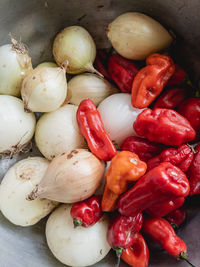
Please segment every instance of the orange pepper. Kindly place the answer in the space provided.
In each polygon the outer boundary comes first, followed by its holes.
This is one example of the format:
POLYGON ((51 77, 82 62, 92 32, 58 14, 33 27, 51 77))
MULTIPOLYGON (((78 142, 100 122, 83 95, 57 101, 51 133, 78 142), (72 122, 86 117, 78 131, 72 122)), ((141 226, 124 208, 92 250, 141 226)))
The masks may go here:
POLYGON ((133 153, 129 151, 121 151, 121 152, 114 156, 111 161, 109 168, 105 175, 106 183, 104 190, 101 206, 103 211, 113 211, 115 208, 115 204, 120 194, 124 193, 127 189, 129 180, 130 181, 136 181, 142 176, 145 174, 147 167, 146 163, 140 160, 137 154, 133 153))

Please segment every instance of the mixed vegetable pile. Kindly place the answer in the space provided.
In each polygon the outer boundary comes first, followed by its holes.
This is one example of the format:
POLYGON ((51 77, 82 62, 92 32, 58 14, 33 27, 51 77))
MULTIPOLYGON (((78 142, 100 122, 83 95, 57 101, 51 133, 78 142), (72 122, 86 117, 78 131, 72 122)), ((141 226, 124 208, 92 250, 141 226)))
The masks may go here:
POLYGON ((30 141, 35 133, 35 142, 43 157, 28 157, 14 164, 5 175, 0 186, 0 210, 7 219, 16 225, 25 226, 33 225, 51 212, 46 225, 46 235, 48 246, 56 258, 64 264, 71 266, 88 266, 97 263, 107 255, 111 248, 116 251, 117 257, 133 267, 147 267, 149 263, 149 252, 146 237, 150 238, 176 259, 183 259, 193 266, 187 259, 187 245, 177 235, 174 230, 184 223, 186 216, 185 202, 190 196, 200 194, 200 147, 198 143, 200 135, 200 98, 195 97, 195 91, 187 74, 165 51, 174 41, 169 32, 155 20, 141 13, 130 12, 120 15, 107 27, 106 33, 112 45, 113 49, 101 49, 96 52, 95 43, 87 30, 79 26, 70 26, 61 31, 54 40, 53 53, 56 63, 46 61, 33 69, 29 55, 24 45, 18 42, 11 36, 12 44, 0 46, 0 134, 0 155, 12 157, 19 153, 26 152, 30 149, 30 141), (44 112, 37 121, 34 112, 44 112), (66 73, 75 75, 67 82, 66 73))

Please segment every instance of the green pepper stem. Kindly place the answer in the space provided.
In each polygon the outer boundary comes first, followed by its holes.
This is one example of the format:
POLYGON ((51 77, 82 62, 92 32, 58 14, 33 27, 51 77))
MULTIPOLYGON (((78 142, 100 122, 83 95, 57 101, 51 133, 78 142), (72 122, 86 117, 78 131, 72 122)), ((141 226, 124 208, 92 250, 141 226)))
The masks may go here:
POLYGON ((125 248, 119 247, 114 248, 115 251, 118 259, 117 262, 116 267, 119 267, 120 263, 121 254, 124 249, 125 248))
POLYGON ((75 228, 82 225, 82 221, 78 219, 74 218, 73 219, 74 228, 75 228))
POLYGON ((188 254, 187 256, 187 252, 182 252, 179 258, 186 261, 190 266, 195 267, 197 267, 191 263, 187 258, 188 254))

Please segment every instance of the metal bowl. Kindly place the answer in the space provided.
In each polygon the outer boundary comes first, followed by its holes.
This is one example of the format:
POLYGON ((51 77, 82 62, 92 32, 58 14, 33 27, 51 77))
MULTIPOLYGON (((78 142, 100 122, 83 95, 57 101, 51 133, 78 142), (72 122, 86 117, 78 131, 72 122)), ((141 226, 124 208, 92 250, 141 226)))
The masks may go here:
MULTIPOLYGON (((200 0, 194 0, 100 0, 96 1, 92 0, 20 0, 16 1, 6 0, 1 0, 0 9, 0 14, 1 28, 0 35, 1 45, 9 42, 8 33, 12 33, 15 38, 20 39, 27 45, 34 65, 52 59, 52 42, 57 32, 63 28, 70 25, 80 25, 88 29, 94 38, 98 48, 110 46, 105 34, 105 28, 115 17, 125 12, 132 11, 142 12, 155 18, 177 35, 177 42, 173 50, 173 54, 177 61, 183 65, 197 86, 200 75, 200 36, 199 32, 200 26, 200 0)), ((58 267, 65 266, 56 260, 48 249, 45 238, 45 228, 46 218, 38 224, 32 227, 24 228, 15 226, 10 223, 0 214, 0 267, 58 267)), ((199 232, 200 218, 199 198, 195 197, 188 202, 188 217, 184 226, 178 230, 178 234, 186 241, 188 248, 189 258, 196 267, 200 266, 200 236, 199 232)), ((189 266, 186 262, 175 260, 164 252, 159 247, 150 245, 150 267, 158 267, 189 266)), ((11 160, 7 159, 0 160, 0 181, 8 168, 20 159, 27 157, 27 155, 20 155, 19 157, 15 157, 11 160)), ((111 252, 106 258, 94 266, 113 266, 116 262, 115 254, 111 252)), ((28 155, 39 155, 37 148, 28 155)), ((125 263, 121 262, 121 266, 127 266, 125 263)))

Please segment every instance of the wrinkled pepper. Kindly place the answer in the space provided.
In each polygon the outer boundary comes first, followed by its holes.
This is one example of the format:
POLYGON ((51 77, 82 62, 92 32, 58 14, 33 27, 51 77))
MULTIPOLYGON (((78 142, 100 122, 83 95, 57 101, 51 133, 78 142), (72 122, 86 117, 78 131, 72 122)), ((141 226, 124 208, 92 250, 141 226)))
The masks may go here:
POLYGON ((167 145, 177 146, 190 141, 194 140, 196 135, 195 131, 190 124, 188 120, 175 111, 170 109, 155 109, 153 110, 149 109, 145 109, 138 115, 136 120, 133 125, 135 132, 140 136, 146 137, 149 140, 153 142, 158 142, 167 145))
POLYGON ((188 120, 196 132, 197 136, 195 137, 199 138, 200 136, 200 98, 189 98, 186 100, 179 106, 178 111, 178 112, 188 120))
POLYGON ((161 152, 161 154, 151 159, 147 162, 148 170, 149 170, 157 166, 162 162, 169 162, 181 169, 184 172, 186 172, 189 168, 194 156, 194 154, 192 150, 188 145, 184 144, 176 148, 169 148, 161 152))
POLYGON ((140 233, 135 233, 134 238, 134 243, 130 246, 132 247, 126 248, 126 249, 122 251, 121 258, 129 265, 135 267, 146 267, 148 266, 149 258, 149 252, 148 247, 143 237, 140 233))
POLYGON ((94 225, 97 221, 99 221, 103 214, 102 215, 101 206, 101 197, 99 196, 93 196, 83 201, 75 203, 72 206, 70 213, 73 220, 74 227, 81 226, 86 227, 94 225))
POLYGON ((190 195, 195 195, 200 194, 200 146, 196 146, 194 149, 196 150, 196 152, 194 156, 193 161, 192 161, 189 169, 187 173, 187 175, 190 185, 190 195))
POLYGON ((146 58, 146 67, 142 68, 135 77, 133 81, 132 88, 132 96, 131 100, 133 107, 140 108, 144 108, 149 106, 162 91, 164 87, 167 83, 174 73, 175 69, 175 65, 170 57, 166 55, 157 54, 153 54, 146 58))
POLYGON ((141 160, 146 162, 150 159, 160 154, 165 147, 163 145, 156 143, 150 141, 144 138, 143 138, 136 136, 130 136, 125 139, 121 146, 121 150, 125 151, 129 151, 134 153, 138 155, 141 160))
POLYGON ((161 108, 174 109, 177 107, 186 99, 187 95, 184 89, 182 88, 178 88, 176 87, 168 90, 160 96, 159 97, 156 101, 154 108, 161 108))
POLYGON ((118 257, 120 257, 121 254, 123 250, 133 245, 134 241, 134 235, 135 233, 140 231, 142 227, 143 219, 142 213, 140 213, 133 217, 129 216, 129 217, 118 215, 115 219, 111 221, 108 227, 107 236, 107 240, 110 246, 115 250, 118 257))
POLYGON ((105 50, 101 49, 100 49, 96 51, 98 52, 97 53, 96 58, 94 64, 95 69, 97 69, 103 76, 109 80, 110 80, 110 77, 108 71, 108 55, 105 50))
POLYGON ((185 80, 187 76, 187 73, 177 64, 175 64, 175 71, 173 75, 169 81, 168 80, 167 86, 178 85, 182 84, 185 80))
POLYGON ((186 210, 184 206, 181 206, 181 207, 173 211, 166 216, 166 220, 171 224, 174 229, 178 228, 185 220, 186 218, 186 210))
POLYGON ((176 234, 173 228, 170 224, 169 222, 162 218, 145 218, 144 221, 142 229, 143 233, 144 233, 157 243, 161 245, 161 247, 165 250, 172 256, 175 258, 180 259, 187 259, 187 247, 184 241, 179 238, 176 234))
POLYGON ((112 158, 117 154, 117 151, 106 131, 104 128, 103 122, 102 122, 100 114, 96 108, 95 104, 89 99, 84 99, 80 104, 77 111, 76 116, 78 124, 80 131, 85 138, 92 153, 101 160, 108 161, 112 158))
POLYGON ((127 93, 131 93, 132 86, 133 80, 137 73, 139 69, 134 63, 127 59, 117 54, 113 54, 113 55, 109 57, 108 64, 108 71, 111 78, 117 85, 121 91, 127 93))
POLYGON ((106 182, 103 194, 101 206, 103 211, 112 211, 115 209, 115 205, 118 198, 120 194, 124 193, 127 190, 128 182, 135 181, 145 174, 147 167, 146 163, 140 160, 138 156, 135 154, 131 152, 127 151, 122 151, 117 154, 111 161, 109 168, 105 175, 106 182))
POLYGON ((180 207, 184 204, 185 199, 184 197, 180 197, 166 202, 162 202, 149 207, 146 211, 151 217, 163 217, 172 212, 180 207))
POLYGON ((159 165, 148 172, 136 182, 136 184, 119 198, 117 205, 118 210, 122 215, 127 216, 133 216, 142 211, 154 205, 162 202, 166 202, 179 197, 185 197, 189 194, 190 188, 189 183, 185 174, 178 168, 174 166, 168 162, 164 162, 159 165))

